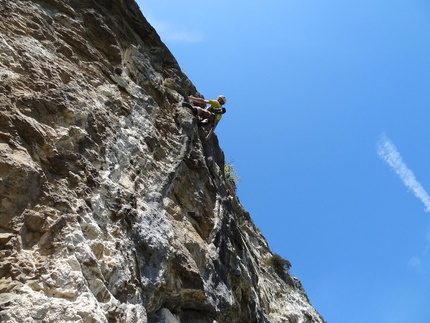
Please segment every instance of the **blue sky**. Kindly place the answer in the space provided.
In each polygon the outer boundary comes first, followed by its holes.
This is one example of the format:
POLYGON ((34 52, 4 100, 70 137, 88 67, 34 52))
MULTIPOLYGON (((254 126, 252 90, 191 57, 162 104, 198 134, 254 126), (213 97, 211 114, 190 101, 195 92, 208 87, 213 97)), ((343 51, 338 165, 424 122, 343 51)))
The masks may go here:
POLYGON ((239 199, 267 239, 273 251, 292 262, 291 270, 302 282, 314 306, 329 323, 395 323, 400 322, 429 323, 430 314, 430 168, 430 2, 422 0, 340 1, 283 0, 213 1, 138 0, 143 14, 156 29, 196 87, 207 98, 216 98, 219 93, 227 97, 227 113, 215 131, 228 161, 233 163, 242 179, 238 189, 239 199))

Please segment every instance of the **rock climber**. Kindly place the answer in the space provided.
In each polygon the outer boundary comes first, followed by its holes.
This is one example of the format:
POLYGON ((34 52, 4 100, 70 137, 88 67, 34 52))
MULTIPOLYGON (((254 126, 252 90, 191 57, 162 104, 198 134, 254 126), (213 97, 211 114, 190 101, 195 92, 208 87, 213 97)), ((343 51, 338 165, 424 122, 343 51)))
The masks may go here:
POLYGON ((199 98, 193 96, 189 96, 189 99, 195 102, 203 104, 208 104, 210 105, 207 109, 196 106, 192 106, 191 104, 184 102, 182 104, 183 106, 188 108, 192 111, 194 115, 198 117, 198 126, 202 126, 205 127, 210 126, 209 132, 205 138, 207 141, 211 136, 222 117, 226 110, 222 105, 226 103, 226 99, 224 95, 219 95, 217 100, 207 100, 199 98))

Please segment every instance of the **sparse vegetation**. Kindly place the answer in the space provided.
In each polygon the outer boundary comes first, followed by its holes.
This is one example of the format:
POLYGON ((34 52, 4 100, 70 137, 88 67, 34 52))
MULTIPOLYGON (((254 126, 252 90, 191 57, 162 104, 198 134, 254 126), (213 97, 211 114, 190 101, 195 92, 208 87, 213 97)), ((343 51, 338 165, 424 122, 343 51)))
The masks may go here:
POLYGON ((224 167, 224 171, 226 180, 230 182, 236 191, 237 185, 240 181, 241 183, 241 179, 237 172, 237 171, 234 167, 233 163, 226 163, 224 167))
POLYGON ((267 265, 273 268, 278 275, 283 279, 285 279, 287 275, 288 271, 291 267, 292 265, 290 261, 281 257, 281 256, 277 254, 272 254, 274 255, 270 257, 265 260, 266 265, 267 265))

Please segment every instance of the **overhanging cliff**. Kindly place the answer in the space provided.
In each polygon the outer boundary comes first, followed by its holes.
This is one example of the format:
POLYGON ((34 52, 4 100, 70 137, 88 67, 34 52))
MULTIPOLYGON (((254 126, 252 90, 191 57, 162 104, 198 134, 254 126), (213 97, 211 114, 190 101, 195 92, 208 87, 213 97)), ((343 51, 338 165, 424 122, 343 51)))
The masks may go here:
POLYGON ((206 141, 193 116, 179 105, 190 95, 198 95, 196 88, 182 72, 175 59, 143 16, 134 0, 17 0, 0 2, 0 321, 5 322, 229 322, 324 322, 309 301, 299 281, 278 264, 267 243, 234 193, 234 184, 227 180, 224 173, 224 155, 215 136, 206 141), (227 188, 233 192, 231 198, 226 192, 227 188))

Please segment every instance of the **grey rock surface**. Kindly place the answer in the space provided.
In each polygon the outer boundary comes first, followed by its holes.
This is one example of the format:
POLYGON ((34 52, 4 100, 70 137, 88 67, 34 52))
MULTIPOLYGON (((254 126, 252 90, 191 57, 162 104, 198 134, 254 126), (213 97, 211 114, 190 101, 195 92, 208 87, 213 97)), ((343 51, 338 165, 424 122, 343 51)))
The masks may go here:
POLYGON ((226 179, 224 155, 214 134, 210 141, 204 141, 204 131, 197 128, 195 118, 180 106, 187 96, 199 94, 155 31, 148 23, 133 0, 18 0, 0 1, 0 322, 209 322, 283 322, 287 323, 324 322, 310 303, 299 281, 285 269, 270 266, 274 255, 235 194, 234 183, 226 179))

